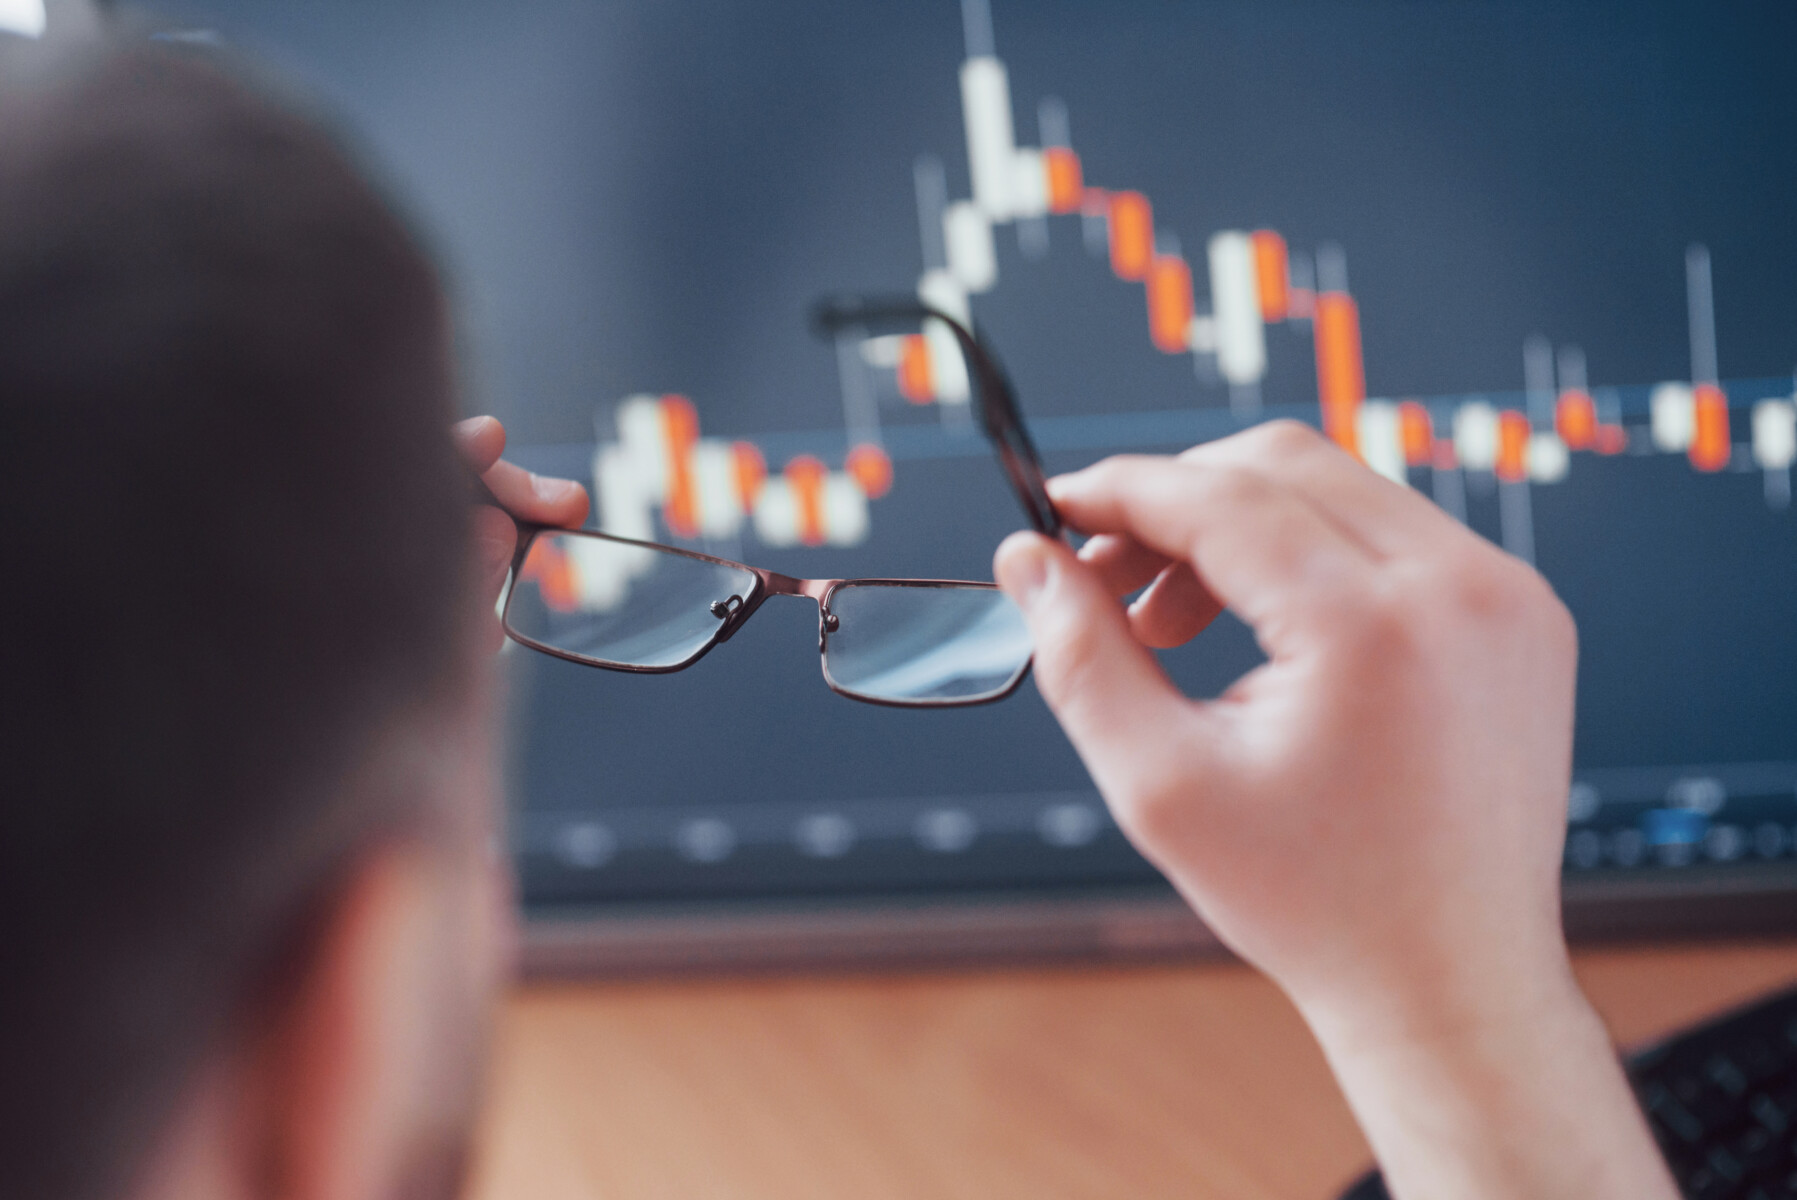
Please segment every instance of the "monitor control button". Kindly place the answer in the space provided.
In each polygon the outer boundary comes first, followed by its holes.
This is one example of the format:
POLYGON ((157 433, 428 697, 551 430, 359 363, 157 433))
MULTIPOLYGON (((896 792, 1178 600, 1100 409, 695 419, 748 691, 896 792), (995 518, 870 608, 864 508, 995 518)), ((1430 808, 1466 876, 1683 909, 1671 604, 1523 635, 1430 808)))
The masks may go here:
POLYGON ((1715 861, 1727 862, 1739 859, 1746 850, 1746 838, 1740 826, 1729 824, 1718 824, 1707 830, 1704 841, 1704 848, 1708 857, 1715 861))
POLYGON ((728 858, 736 848, 737 840, 735 832, 729 824, 717 818, 699 818, 682 822, 675 835, 675 849, 681 856, 689 861, 705 864, 715 864, 728 858))
POLYGON ((795 842, 800 852, 810 857, 830 859, 841 857, 851 850, 857 838, 856 826, 846 817, 831 812, 806 816, 797 822, 793 832, 795 842))
POLYGON ((1089 844, 1098 836, 1104 819, 1091 804, 1065 803, 1047 807, 1039 814, 1036 825, 1040 837, 1049 845, 1062 848, 1074 848, 1089 844))
POLYGON ((959 853, 969 848, 977 835, 977 824, 970 814, 960 809, 939 809, 924 813, 917 820, 914 831, 918 842, 926 849, 938 853, 959 853))
POLYGON ((1597 815, 1602 805, 1601 795, 1593 785, 1578 781, 1571 786, 1568 798, 1568 821, 1573 822, 1581 822, 1590 820, 1597 815))
POLYGON ((596 821, 580 821, 563 826, 555 835, 554 846, 557 857, 568 866, 585 870, 601 868, 612 859, 617 849, 617 839, 608 827, 596 821))

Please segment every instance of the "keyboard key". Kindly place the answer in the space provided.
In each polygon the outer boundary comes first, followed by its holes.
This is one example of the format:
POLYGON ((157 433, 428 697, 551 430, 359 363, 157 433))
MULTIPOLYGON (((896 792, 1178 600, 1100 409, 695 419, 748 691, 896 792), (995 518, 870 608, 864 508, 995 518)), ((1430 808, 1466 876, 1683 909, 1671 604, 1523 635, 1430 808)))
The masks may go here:
POLYGON ((1705 1061, 1704 1072, 1708 1079, 1729 1096, 1738 1098, 1744 1095, 1749 1086, 1749 1079, 1739 1066, 1727 1057, 1720 1055, 1716 1055, 1705 1061))
POLYGON ((1708 1154, 1706 1162, 1716 1175, 1731 1182, 1739 1182, 1745 1178, 1747 1173, 1745 1166, 1730 1149, 1723 1147, 1715 1147, 1708 1154))
POLYGON ((1702 1123, 1662 1084, 1656 1082, 1649 1085, 1643 1094, 1643 1103, 1655 1121, 1680 1140, 1688 1144, 1695 1144, 1702 1140, 1706 1131, 1702 1123))
POLYGON ((1763 1093, 1753 1097, 1749 1104, 1749 1110, 1762 1127, 1774 1135, 1781 1134, 1790 1127, 1789 1113, 1779 1105, 1769 1096, 1763 1093))

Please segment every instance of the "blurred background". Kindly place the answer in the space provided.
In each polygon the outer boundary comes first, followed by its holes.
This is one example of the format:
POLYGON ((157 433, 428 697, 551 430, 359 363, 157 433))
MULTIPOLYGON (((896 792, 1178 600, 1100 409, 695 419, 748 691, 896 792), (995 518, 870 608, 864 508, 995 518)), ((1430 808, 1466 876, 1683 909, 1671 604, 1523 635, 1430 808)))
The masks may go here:
MULTIPOLYGON (((1544 570, 1577 615, 1584 643, 1568 870, 1598 876, 1788 870, 1797 823, 1796 515, 1789 508, 1797 239, 1788 215, 1797 133, 1788 112, 1792 10, 1774 3, 1736 5, 1730 19, 1677 3, 1415 5, 1383 2, 873 4, 416 0, 130 0, 118 7, 170 36, 250 46, 322 92, 406 201, 448 266, 462 314, 470 409, 500 415, 520 461, 592 483, 596 524, 805 576, 988 576, 992 547, 1023 519, 970 419, 966 383, 939 336, 811 339, 803 314, 825 292, 915 293, 974 319, 1008 368, 1052 470, 1119 450, 1169 451, 1276 414, 1310 420, 1544 570)), ((607 912, 638 902, 1105 894, 1158 885, 1109 822, 1086 776, 1033 690, 977 711, 908 712, 844 703, 819 679, 810 606, 778 603, 692 671, 662 678, 616 675, 513 652, 513 839, 532 912, 607 912)), ((1252 640, 1228 619, 1166 662, 1192 693, 1214 694, 1257 660, 1252 640)))

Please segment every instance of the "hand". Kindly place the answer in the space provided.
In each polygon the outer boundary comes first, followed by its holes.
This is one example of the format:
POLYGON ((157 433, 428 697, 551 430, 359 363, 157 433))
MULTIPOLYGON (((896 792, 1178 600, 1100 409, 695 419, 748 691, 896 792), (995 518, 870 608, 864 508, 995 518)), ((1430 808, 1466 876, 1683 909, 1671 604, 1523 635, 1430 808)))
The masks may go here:
MULTIPOLYGON (((487 415, 458 422, 451 431, 461 455, 510 514, 527 521, 548 526, 578 527, 588 515, 589 501, 585 489, 575 481, 536 475, 501 459, 506 437, 502 423, 487 415)), ((477 506, 472 516, 472 536, 487 612, 493 610, 516 548, 516 527, 506 513, 485 505, 477 506)), ((503 636, 496 618, 489 621, 488 639, 496 650, 503 636)))
POLYGON ((1080 558, 1043 539, 1014 539, 999 552, 997 576, 1030 613, 1039 683, 1130 837, 1171 877, 1223 939, 1307 1003, 1429 1022, 1495 1000, 1491 980, 1466 968, 1472 947, 1504 946, 1536 968, 1564 960, 1557 896, 1571 745, 1575 635, 1567 613, 1538 574, 1463 528, 1418 494, 1385 482, 1301 424, 1273 424, 1169 458, 1115 458, 1054 482, 1051 493, 1067 521, 1094 537, 1080 558), (1251 626, 1269 659, 1214 702, 1192 702, 1176 691, 1146 648, 1185 642, 1227 605, 1251 626), (1150 585, 1127 615, 1112 597, 1150 585))
POLYGON ((1591 1136, 1595 1114, 1609 1113, 1620 1140, 1637 1152, 1628 1195, 1657 1195, 1665 1179, 1595 1019, 1574 985, 1559 921, 1559 871, 1569 776, 1577 637, 1568 613, 1537 573, 1466 530, 1415 492, 1378 477, 1306 426, 1281 421, 1168 458, 1117 457, 1051 483, 1051 496, 1070 525, 1094 536, 1079 555, 1037 534, 1015 535, 998 551, 996 577, 1024 609, 1036 646, 1036 679, 1129 837, 1178 887, 1223 941, 1282 984, 1318 1034, 1393 1180, 1414 1195, 1561 1194, 1552 1170, 1582 1172, 1590 1155, 1567 1155, 1544 1175, 1517 1174, 1489 1152, 1491 1104, 1536 1104, 1492 1078, 1529 1072, 1588 1105, 1567 1127, 1591 1136), (1191 639, 1226 606, 1251 626, 1268 659, 1213 702, 1192 701, 1175 689, 1149 651, 1191 639), (1472 1141, 1445 1163, 1428 1158, 1459 1132, 1472 1141), (1557 1077, 1571 1064, 1585 1073, 1578 1088, 1557 1077), (1126 611, 1115 599, 1145 585, 1148 590, 1126 611), (1469 1106, 1461 1126, 1450 1121, 1456 1094, 1469 1106), (1438 1144, 1418 1149, 1418 1125, 1438 1144))

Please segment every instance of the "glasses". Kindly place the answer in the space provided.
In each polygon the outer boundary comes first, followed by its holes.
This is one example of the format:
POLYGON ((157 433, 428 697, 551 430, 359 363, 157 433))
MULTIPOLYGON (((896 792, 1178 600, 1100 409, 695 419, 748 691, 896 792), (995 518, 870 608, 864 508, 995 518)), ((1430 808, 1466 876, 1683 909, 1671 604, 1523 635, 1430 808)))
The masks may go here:
MULTIPOLYGON (((731 638, 773 595, 809 598, 819 606, 818 644, 825 681, 838 695, 875 704, 909 707, 952 707, 994 702, 1012 694, 1028 674, 1033 651, 1020 611, 994 584, 973 581, 918 579, 802 579, 702 553, 602 533, 544 527, 513 517, 519 534, 502 611, 503 629, 512 640, 555 657, 603 669, 649 674, 682 671, 731 638)), ((1058 537, 1062 525, 1046 492, 1044 473, 1003 370, 977 337, 956 319, 916 301, 847 298, 825 300, 813 310, 813 331, 830 338, 851 331, 877 332, 939 320, 954 335, 969 368, 980 423, 1034 529, 1058 537)), ((477 481, 479 501, 502 507, 477 481)))

